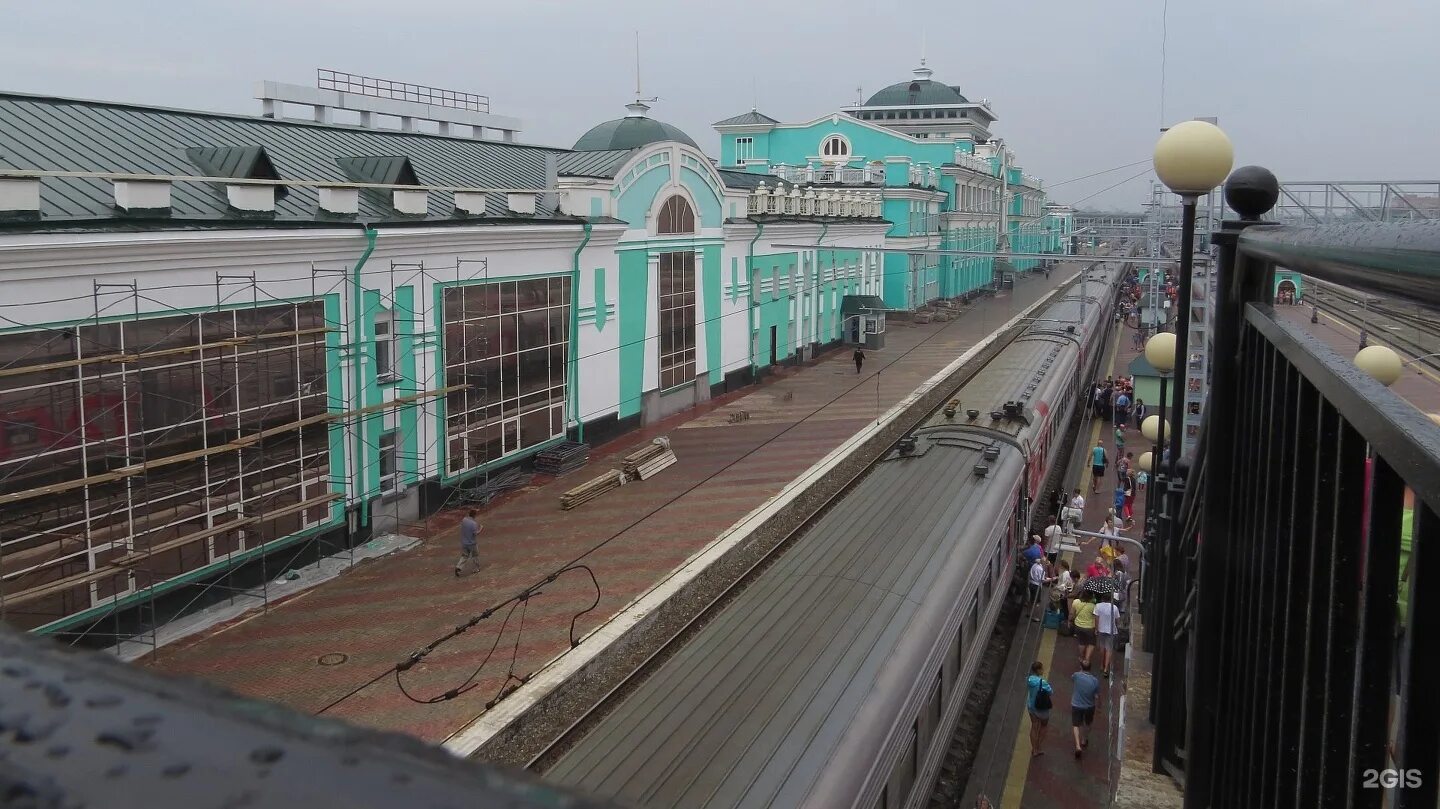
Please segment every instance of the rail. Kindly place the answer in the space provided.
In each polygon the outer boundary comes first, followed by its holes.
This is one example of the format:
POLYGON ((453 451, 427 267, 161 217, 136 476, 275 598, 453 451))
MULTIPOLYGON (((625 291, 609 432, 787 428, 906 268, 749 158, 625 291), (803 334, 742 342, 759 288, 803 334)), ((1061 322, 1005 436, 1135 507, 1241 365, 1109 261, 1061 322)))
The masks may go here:
POLYGON ((1152 538, 1151 575, 1157 586, 1144 610, 1156 637, 1152 690, 1156 769, 1183 779, 1186 807, 1270 806, 1435 807, 1440 789, 1440 702, 1422 645, 1440 634, 1440 427, 1298 325, 1277 317, 1271 305, 1276 268, 1299 272, 1351 288, 1440 307, 1440 225, 1426 223, 1292 227, 1260 223, 1280 193, 1270 172, 1251 167, 1237 171, 1226 184, 1226 200, 1244 218, 1225 222, 1215 236, 1219 254, 1211 390, 1196 451, 1156 481, 1165 493, 1159 536, 1152 538))

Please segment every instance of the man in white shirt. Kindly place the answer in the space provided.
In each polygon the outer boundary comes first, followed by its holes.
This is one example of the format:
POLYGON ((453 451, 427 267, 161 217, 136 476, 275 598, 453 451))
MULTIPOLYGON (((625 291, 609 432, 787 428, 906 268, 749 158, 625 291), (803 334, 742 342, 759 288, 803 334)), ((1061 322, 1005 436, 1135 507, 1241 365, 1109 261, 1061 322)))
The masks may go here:
POLYGON ((1053 515, 1044 531, 1046 555, 1052 565, 1056 563, 1059 553, 1061 540, 1064 530, 1053 515))
POLYGON ((1069 510, 1065 520, 1067 527, 1074 528, 1079 528, 1082 519, 1086 501, 1082 494, 1080 489, 1076 488, 1070 503, 1069 510))
POLYGON ((1110 599, 1107 597, 1097 603, 1094 610, 1098 643, 1102 653, 1102 676, 1108 679, 1110 672, 1112 651, 1114 647, 1114 638, 1117 633, 1120 611, 1110 599))
POLYGON ((1053 582, 1053 578, 1048 576, 1048 570, 1043 556, 1035 559, 1029 570, 1028 579, 1028 592, 1032 622, 1037 622, 1041 619, 1036 615, 1036 610, 1041 603, 1045 586, 1053 582))

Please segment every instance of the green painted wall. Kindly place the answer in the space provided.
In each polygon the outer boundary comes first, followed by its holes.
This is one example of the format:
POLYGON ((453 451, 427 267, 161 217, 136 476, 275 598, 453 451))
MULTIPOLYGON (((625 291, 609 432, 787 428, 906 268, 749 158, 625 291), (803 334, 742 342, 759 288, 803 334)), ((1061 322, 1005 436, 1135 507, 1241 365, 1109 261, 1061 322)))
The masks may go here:
POLYGON ((651 210, 658 192, 664 185, 670 182, 671 176, 669 165, 661 164, 647 171, 635 180, 619 197, 617 208, 618 218, 632 224, 643 224, 647 213, 651 210))
POLYGON ((697 224, 702 227, 719 227, 724 217, 720 200, 711 188, 695 170, 688 168, 681 168, 681 183, 689 190, 698 207, 697 214, 701 221, 697 224))
POLYGON ((648 312, 648 250, 641 248, 619 251, 619 281, 617 318, 619 326, 619 390, 620 398, 618 415, 623 418, 639 413, 641 409, 646 350, 647 344, 645 340, 648 312))

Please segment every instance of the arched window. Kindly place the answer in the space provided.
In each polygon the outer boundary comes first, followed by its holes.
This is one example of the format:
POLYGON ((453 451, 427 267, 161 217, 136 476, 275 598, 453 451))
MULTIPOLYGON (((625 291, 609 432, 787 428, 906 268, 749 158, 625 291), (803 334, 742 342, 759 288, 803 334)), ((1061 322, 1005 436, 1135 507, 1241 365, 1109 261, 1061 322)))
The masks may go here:
POLYGON ((824 140, 821 145, 821 156, 828 162, 846 162, 850 155, 850 145, 844 137, 839 135, 831 135, 824 140))
POLYGON ((693 210, 685 198, 677 195, 667 199, 660 210, 657 226, 657 234, 690 234, 695 232, 695 218, 693 210))

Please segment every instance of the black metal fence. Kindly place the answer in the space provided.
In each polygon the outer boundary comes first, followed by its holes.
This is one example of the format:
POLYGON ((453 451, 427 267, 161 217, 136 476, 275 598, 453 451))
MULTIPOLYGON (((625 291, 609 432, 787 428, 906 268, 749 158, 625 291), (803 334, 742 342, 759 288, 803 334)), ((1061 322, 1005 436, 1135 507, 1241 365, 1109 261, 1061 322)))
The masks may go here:
POLYGON ((1214 239, 1220 250, 1214 314, 1211 388, 1199 448, 1172 479, 1156 594, 1147 608, 1147 631, 1157 633, 1152 688, 1156 768, 1183 778, 1186 807, 1436 807, 1440 780, 1440 679, 1423 650, 1440 635, 1440 426, 1301 327, 1271 309, 1274 270, 1282 268, 1371 293, 1401 296, 1440 308, 1440 223, 1296 228, 1257 222, 1275 201, 1279 186, 1269 172, 1252 167, 1238 170, 1226 184, 1226 199, 1244 219, 1225 223, 1214 239))

